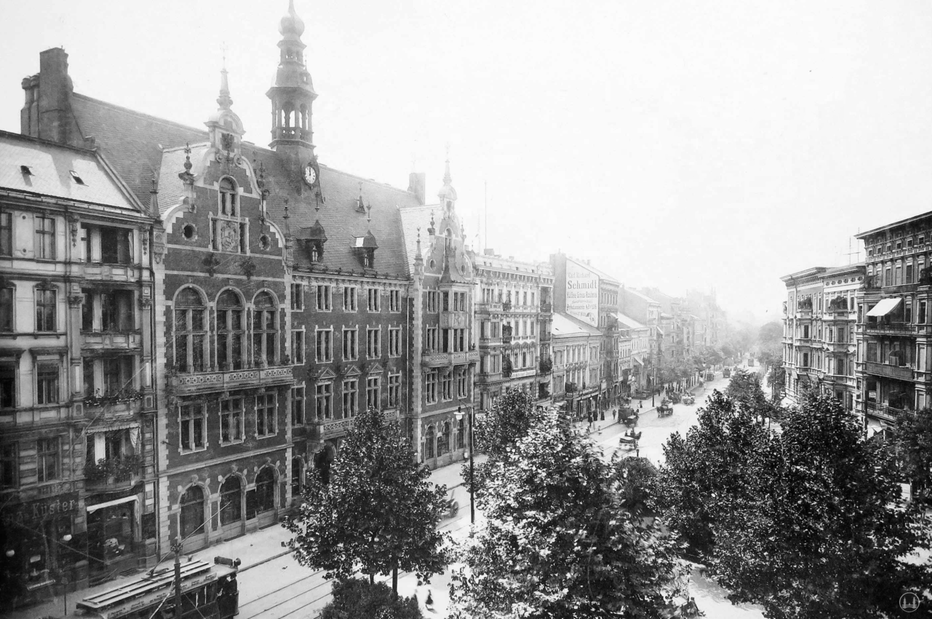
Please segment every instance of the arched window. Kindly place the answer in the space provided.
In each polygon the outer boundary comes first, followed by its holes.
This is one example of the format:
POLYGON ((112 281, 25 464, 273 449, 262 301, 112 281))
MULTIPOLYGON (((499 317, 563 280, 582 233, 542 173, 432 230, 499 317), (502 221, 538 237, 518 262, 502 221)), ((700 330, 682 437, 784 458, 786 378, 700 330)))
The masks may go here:
POLYGON ((240 522, 242 518, 242 501, 243 497, 241 479, 236 475, 230 475, 224 481, 220 489, 220 521, 222 525, 235 524, 240 522))
POLYGON ((268 292, 261 292, 254 298, 253 323, 252 327, 253 335, 253 348, 252 352, 254 365, 261 366, 269 366, 274 365, 277 357, 277 308, 273 298, 268 292))
POLYGON ((243 305, 238 295, 231 290, 226 290, 220 294, 217 300, 217 329, 218 365, 221 370, 237 370, 245 367, 243 350, 244 341, 243 305))
POLYGON ((234 217, 238 216, 237 201, 237 193, 235 181, 229 178, 223 178, 219 185, 221 214, 228 216, 234 217))
POLYGON ((207 364, 205 352, 206 339, 205 304, 199 293, 194 288, 186 287, 177 294, 174 304, 174 361, 175 369, 179 372, 188 373, 205 371, 207 364))
POLYGON ((204 515, 204 497, 202 489, 198 486, 191 486, 182 496, 180 502, 180 512, 181 538, 185 539, 194 534, 203 533, 204 515))
POLYGON ((283 107, 283 115, 284 121, 283 126, 286 128, 292 128, 295 126, 294 119, 294 105, 290 102, 286 102, 283 107))
POLYGON ((425 459, 430 459, 434 458, 435 450, 434 442, 435 440, 435 429, 433 425, 429 425, 426 429, 425 434, 425 459))
POLYGON ((275 507, 275 482, 274 473, 271 467, 265 466, 258 474, 256 478, 256 492, 257 510, 260 512, 273 510, 275 507))
POLYGON ((308 116, 307 105, 302 104, 300 107, 300 128, 304 130, 308 130, 308 122, 307 124, 308 116))

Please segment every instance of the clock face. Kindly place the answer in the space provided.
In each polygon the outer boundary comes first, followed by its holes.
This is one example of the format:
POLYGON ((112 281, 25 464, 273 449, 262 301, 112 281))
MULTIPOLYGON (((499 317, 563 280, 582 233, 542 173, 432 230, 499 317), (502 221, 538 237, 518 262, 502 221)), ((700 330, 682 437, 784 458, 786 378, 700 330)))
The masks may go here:
POLYGON ((305 166, 303 176, 304 180, 307 185, 312 186, 316 184, 318 175, 317 174, 317 170, 313 163, 309 163, 305 166))

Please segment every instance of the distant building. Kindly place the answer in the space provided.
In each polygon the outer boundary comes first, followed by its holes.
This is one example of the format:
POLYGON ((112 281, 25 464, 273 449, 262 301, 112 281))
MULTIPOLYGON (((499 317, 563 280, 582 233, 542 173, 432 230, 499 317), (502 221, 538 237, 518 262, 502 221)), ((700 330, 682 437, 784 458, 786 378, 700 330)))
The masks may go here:
POLYGON ((855 342, 856 306, 864 284, 864 264, 831 268, 815 267, 794 273, 781 278, 787 286, 787 300, 785 304, 784 337, 785 397, 793 404, 800 404, 806 390, 814 390, 835 396, 848 410, 855 411, 858 393, 855 342))
POLYGON ((602 331, 573 317, 558 312, 553 315, 553 378, 552 388, 554 403, 562 403, 563 408, 579 419, 585 419, 587 414, 596 414, 599 409, 599 402, 602 361, 602 331))
POLYGON ((480 410, 489 410, 497 398, 508 391, 514 389, 528 393, 532 399, 543 402, 550 399, 550 347, 553 275, 549 264, 530 263, 502 257, 488 249, 482 254, 471 254, 476 276, 476 315, 480 360, 476 386, 478 403, 480 410))

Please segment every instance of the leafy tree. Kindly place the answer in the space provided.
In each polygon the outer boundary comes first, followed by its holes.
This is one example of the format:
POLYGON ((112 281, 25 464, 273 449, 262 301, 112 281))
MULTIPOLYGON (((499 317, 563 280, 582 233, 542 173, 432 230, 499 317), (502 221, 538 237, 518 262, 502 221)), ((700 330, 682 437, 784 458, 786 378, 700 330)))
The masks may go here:
POLYGON ((915 413, 907 411, 902 413, 897 417, 893 440, 896 450, 902 474, 912 483, 913 494, 918 500, 929 501, 932 497, 932 410, 924 409, 915 413))
POLYGON ((436 530, 447 501, 446 486, 434 486, 428 479, 430 470, 418 466, 410 442, 395 420, 387 420, 382 412, 371 409, 356 417, 355 422, 332 466, 329 484, 316 477, 311 479, 303 501, 295 515, 282 524, 295 535, 289 542, 298 563, 326 571, 326 578, 349 578, 357 568, 374 582, 374 576, 392 574, 392 589, 397 592, 397 570, 416 572, 419 578, 429 582, 430 575, 443 572, 449 560, 443 547, 447 537, 436 530))
POLYGON ((352 578, 334 581, 332 588, 333 599, 320 612, 319 619, 423 619, 415 597, 399 598, 385 583, 373 583, 364 579, 352 578))
POLYGON ((765 371, 775 360, 782 359, 783 349, 783 325, 779 322, 775 321, 762 325, 758 331, 757 342, 758 359, 760 359, 765 371))
POLYGON ((715 389, 706 406, 699 409, 697 424, 688 430, 685 437, 675 432, 663 446, 665 461, 661 467, 657 485, 658 502, 665 521, 688 545, 690 554, 706 562, 715 554, 717 528, 736 506, 753 499, 759 479, 765 476, 771 439, 769 432, 755 419, 755 411, 740 406, 715 389))
POLYGON ((770 418, 774 416, 774 407, 769 404, 761 386, 761 376, 756 372, 750 372, 740 368, 736 368, 731 375, 725 394, 740 407, 757 415, 762 422, 764 418, 770 418))
POLYGON ((454 572, 451 587, 451 617, 539 618, 616 617, 668 617, 678 609, 673 599, 684 594, 681 569, 667 540, 654 528, 624 509, 608 468, 591 442, 578 434, 567 420, 550 415, 489 462, 492 470, 477 501, 488 519, 487 527, 466 540, 461 557, 466 566, 454 572))
POLYGON ((716 544, 709 570, 718 581, 732 592, 732 601, 761 603, 766 617, 779 618, 840 617, 889 617, 896 613, 898 598, 905 589, 924 589, 932 583, 930 566, 904 563, 899 559, 919 546, 929 548, 929 540, 915 513, 905 508, 889 456, 866 441, 857 422, 835 399, 815 393, 804 401, 802 408, 790 411, 776 440, 779 448, 769 451, 770 466, 760 472, 763 483, 758 483, 756 494, 735 503, 735 509, 714 524, 716 544))
POLYGON ((647 458, 639 457, 625 457, 612 461, 612 475, 619 495, 620 505, 627 511, 635 516, 646 516, 656 513, 655 487, 660 472, 647 458))

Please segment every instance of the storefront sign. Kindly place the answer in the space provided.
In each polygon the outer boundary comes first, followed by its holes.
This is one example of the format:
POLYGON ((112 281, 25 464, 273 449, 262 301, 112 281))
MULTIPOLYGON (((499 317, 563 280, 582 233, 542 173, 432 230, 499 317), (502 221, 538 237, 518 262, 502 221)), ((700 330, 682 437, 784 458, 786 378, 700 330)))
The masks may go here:
POLYGON ((4 524, 24 524, 37 523, 49 518, 54 518, 60 515, 72 514, 78 511, 79 500, 77 492, 70 492, 45 499, 11 506, 4 510, 1 517, 4 524))
POLYGON ((596 273, 585 266, 570 260, 566 260, 566 313, 592 326, 598 326, 599 302, 599 277, 596 273))

